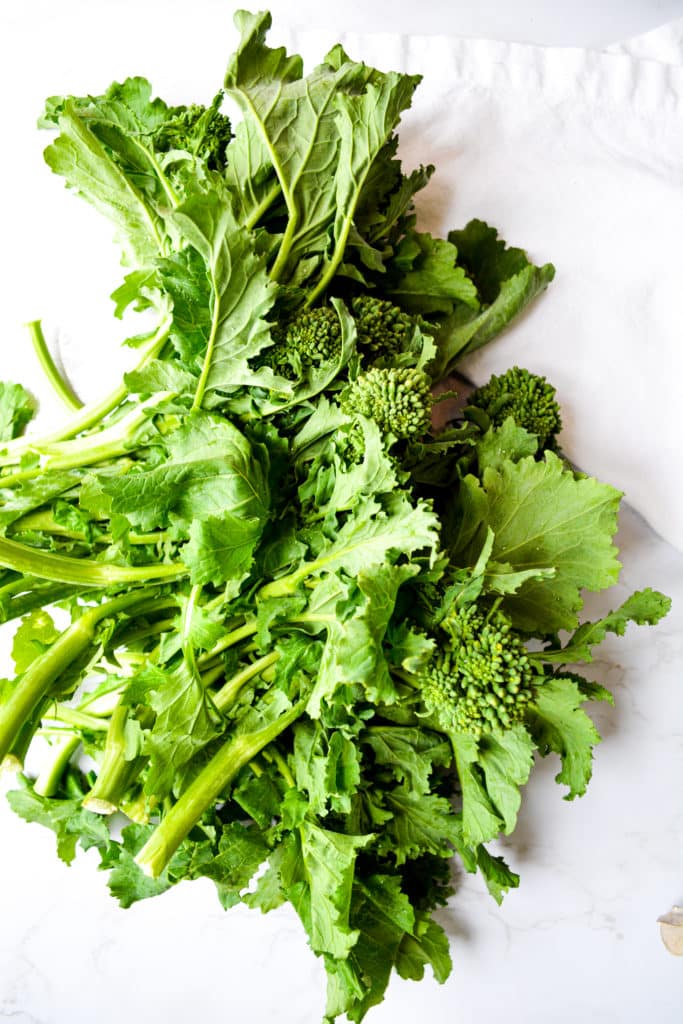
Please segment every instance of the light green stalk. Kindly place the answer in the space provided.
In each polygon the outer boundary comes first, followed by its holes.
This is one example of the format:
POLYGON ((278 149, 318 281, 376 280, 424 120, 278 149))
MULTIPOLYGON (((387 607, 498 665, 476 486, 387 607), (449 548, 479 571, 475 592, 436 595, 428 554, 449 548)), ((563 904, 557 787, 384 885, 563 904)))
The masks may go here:
POLYGON ((68 627, 46 651, 34 661, 21 677, 0 710, 0 763, 12 749, 24 725, 64 671, 92 645, 98 624, 104 619, 126 610, 139 603, 146 594, 134 590, 90 609, 68 627))
POLYGON ((150 425, 150 411, 167 398, 167 393, 160 392, 137 406, 128 414, 106 428, 82 438, 33 445, 33 450, 40 455, 40 466, 18 471, 6 476, 0 476, 0 487, 9 488, 41 476, 48 471, 59 472, 86 467, 116 458, 129 452, 137 438, 138 431, 145 425, 150 425))
POLYGON ((29 331, 33 347, 44 373, 56 394, 69 410, 73 412, 80 410, 83 404, 74 393, 70 385, 64 378, 59 371, 48 348, 44 335, 41 322, 37 320, 31 322, 26 325, 29 331))
MULTIPOLYGON (((116 388, 101 400, 82 407, 77 414, 62 427, 48 435, 38 438, 22 437, 0 444, 0 465, 12 465, 21 461, 22 456, 38 447, 72 438, 96 426, 111 412, 127 398, 129 393, 125 383, 121 382, 116 388)), ((171 314, 165 311, 161 321, 147 344, 142 350, 142 356, 135 368, 139 370, 149 361, 159 355, 168 338, 172 322, 171 314)))
POLYGON ((306 701, 300 701, 278 719, 257 732, 241 734, 230 738, 218 751, 191 783, 179 799, 163 818, 135 859, 143 871, 151 877, 157 877, 163 872, 177 849, 208 808, 227 790, 239 772, 262 750, 279 735, 303 713, 306 705, 306 701))
POLYGON ((129 709, 121 697, 111 717, 105 741, 104 754, 95 783, 83 800, 83 807, 97 813, 108 815, 115 812, 129 785, 134 762, 125 758, 126 741, 125 736, 125 728, 129 713, 129 709))
POLYGON ((43 767, 34 784, 34 790, 39 796, 51 797, 57 789, 62 776, 70 759, 82 741, 79 736, 69 732, 56 740, 49 760, 43 767))
POLYGON ((213 702, 220 711, 224 711, 231 707, 242 689, 247 682, 259 675, 268 667, 276 662, 280 656, 279 652, 274 651, 258 659, 231 677, 221 689, 212 695, 213 702))
POLYGON ((187 575, 188 571, 181 563, 157 563, 140 566, 120 566, 83 558, 75 558, 43 551, 0 536, 0 565, 28 575, 67 584, 74 584, 78 586, 103 588, 130 583, 177 579, 187 575))

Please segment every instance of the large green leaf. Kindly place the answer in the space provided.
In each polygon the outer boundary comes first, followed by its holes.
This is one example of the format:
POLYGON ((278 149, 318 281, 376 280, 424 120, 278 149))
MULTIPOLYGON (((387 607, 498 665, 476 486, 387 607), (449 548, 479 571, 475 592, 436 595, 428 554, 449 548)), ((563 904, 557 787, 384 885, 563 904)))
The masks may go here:
POLYGON ((347 683, 363 685, 369 699, 376 703, 383 702, 389 704, 396 700, 396 691, 390 675, 383 647, 384 638, 400 586, 415 574, 415 566, 378 565, 374 568, 359 569, 356 581, 360 592, 352 614, 346 617, 342 613, 342 601, 337 605, 338 610, 327 624, 327 638, 316 683, 309 700, 308 713, 317 718, 320 714, 322 698, 329 699, 338 687, 347 683))
POLYGON ((471 310, 478 310, 479 304, 476 288, 462 267, 458 265, 458 253, 456 247, 448 241, 432 237, 427 233, 412 231, 401 241, 389 270, 389 279, 386 287, 387 293, 396 303, 410 311, 427 315, 434 313, 450 313, 456 304, 463 304, 471 310))
MULTIPOLYGON (((301 57, 287 55, 284 49, 271 49, 263 42, 272 20, 267 12, 254 15, 240 10, 234 18, 242 39, 227 68, 225 90, 239 102, 246 116, 255 126, 241 132, 240 164, 263 169, 264 146, 276 173, 287 208, 289 218, 273 270, 276 279, 288 280, 303 257, 322 257, 328 248, 331 231, 336 239, 325 279, 339 264, 360 192, 373 161, 386 142, 403 108, 409 104, 417 79, 395 74, 383 75, 363 64, 351 62, 340 47, 336 47, 319 66, 304 78, 301 57), (256 142, 257 131, 263 143, 256 142)), ((263 198, 252 190, 252 195, 240 207, 254 210, 263 198)))
POLYGON ((359 933, 349 925, 353 878, 358 851, 372 841, 372 836, 350 836, 326 830, 311 822, 303 821, 296 839, 291 837, 288 854, 281 869, 281 877, 289 898, 304 924, 313 951, 341 959, 345 958, 357 940, 359 933))
POLYGON ((149 266, 157 257, 167 254, 168 240, 162 219, 133 181, 125 175, 103 144, 88 127, 72 100, 66 100, 58 119, 60 134, 45 151, 45 159, 52 170, 65 178, 67 185, 77 191, 89 202, 114 223, 116 230, 116 238, 122 249, 124 262, 133 268, 149 266))
POLYGON ((463 517, 453 553, 458 564, 474 564, 482 546, 486 530, 492 528, 494 535, 492 559, 515 571, 555 569, 555 576, 525 581, 516 593, 506 598, 505 606, 517 627, 537 635, 576 627, 582 589, 594 591, 606 588, 616 581, 620 566, 612 539, 617 527, 617 513, 621 495, 612 487, 587 477, 578 477, 554 454, 546 452, 545 461, 539 463, 530 457, 486 469, 481 483, 470 475, 463 482, 463 517))
POLYGON ((102 491, 111 497, 111 511, 124 515, 131 524, 145 530, 167 525, 171 516, 179 517, 188 525, 194 520, 228 513, 263 524, 267 515, 269 496, 264 455, 227 419, 199 411, 188 417, 184 424, 165 439, 169 458, 158 465, 114 477, 100 476, 102 491))
MULTIPOLYGON (((204 331, 208 327, 202 371, 195 404, 201 404, 205 393, 216 389, 229 392, 248 384, 275 387, 276 382, 271 372, 264 368, 257 372, 249 366, 249 361, 271 343, 269 326, 265 319, 275 300, 277 289, 267 276, 264 257, 256 251, 253 235, 236 222, 227 191, 216 187, 204 194, 190 198, 177 208, 171 218, 178 231, 201 254, 205 266, 201 269, 195 267, 197 301, 196 306, 204 323, 204 331), (206 276, 210 282, 209 317, 202 309, 206 299, 206 276)), ((277 381, 279 389, 288 391, 287 382, 277 381)))

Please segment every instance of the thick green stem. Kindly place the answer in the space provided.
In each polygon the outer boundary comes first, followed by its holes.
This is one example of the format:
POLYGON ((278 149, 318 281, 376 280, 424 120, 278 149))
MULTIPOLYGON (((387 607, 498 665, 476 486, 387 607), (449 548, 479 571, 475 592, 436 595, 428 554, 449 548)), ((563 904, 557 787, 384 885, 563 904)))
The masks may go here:
POLYGON ((83 805, 86 809, 102 814, 111 814, 115 812, 128 787, 134 762, 125 758, 126 741, 125 736, 125 728, 130 708, 120 698, 111 718, 105 741, 104 754, 95 783, 83 800, 83 805))
POLYGON ((13 770, 21 770, 23 766, 26 755, 35 735, 40 729, 42 716, 49 702, 46 697, 38 701, 17 732, 11 744, 9 751, 4 757, 0 757, 0 764, 13 770))
POLYGON ((219 691, 212 695, 213 702, 220 711, 224 711, 231 707, 243 687, 248 681, 257 676, 265 669, 276 662, 280 656, 279 652, 271 652, 247 666, 231 677, 219 691))
POLYGON ((43 767, 34 784, 34 790, 39 796, 49 797, 53 796, 57 789, 61 779, 70 759, 81 743, 80 736, 69 733, 56 740, 49 762, 43 767))
POLYGON ((97 626, 102 619, 126 610, 140 601, 141 593, 130 592, 89 610, 66 629, 44 653, 33 662, 20 679, 0 710, 0 763, 11 750, 23 726, 66 668, 86 651, 93 641, 97 626))
POLYGON ((221 663, 210 668, 199 676, 202 686, 206 689, 221 678, 225 676, 225 665, 221 663))
POLYGON ((132 820, 140 824, 147 824, 149 821, 149 816, 148 802, 143 790, 141 788, 135 795, 129 798, 123 798, 120 802, 120 810, 132 820))
POLYGON ((299 717, 304 712, 306 701, 300 701, 274 722, 257 732, 234 736, 225 743, 196 777, 162 820, 150 838, 137 855, 135 859, 143 871, 152 877, 157 877, 163 872, 176 850, 205 812, 228 788, 237 775, 253 758, 299 717))
POLYGON ((0 565, 28 575, 61 583, 100 588, 130 583, 177 579, 187 575, 187 569, 180 563, 170 564, 158 563, 141 566, 121 566, 80 558, 74 558, 43 551, 0 536, 0 565))
POLYGON ((31 322, 26 325, 30 333, 31 340, 35 353, 48 380, 56 394, 69 410, 73 412, 80 410, 83 404, 74 393, 70 385, 63 377, 59 371, 48 348, 44 335, 41 322, 37 320, 31 322))
MULTIPOLYGON (((22 437, 0 445, 0 465, 18 463, 23 455, 43 445, 66 440, 84 432, 99 424, 103 419, 127 398, 129 393, 126 386, 123 382, 100 401, 84 406, 67 424, 50 434, 36 439, 22 437)), ((143 350, 143 355, 134 370, 140 370, 148 361, 159 355, 167 339, 173 319, 169 313, 165 313, 158 327, 143 350)))

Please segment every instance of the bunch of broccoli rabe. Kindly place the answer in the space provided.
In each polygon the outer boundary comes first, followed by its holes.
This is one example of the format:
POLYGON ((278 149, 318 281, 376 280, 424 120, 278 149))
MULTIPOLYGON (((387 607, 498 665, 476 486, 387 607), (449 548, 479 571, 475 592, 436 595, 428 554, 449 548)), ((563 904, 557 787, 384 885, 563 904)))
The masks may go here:
POLYGON ((585 792, 598 733, 582 705, 611 695, 566 666, 591 659, 591 647, 632 621, 653 624, 666 612, 668 600, 654 591, 637 592, 603 621, 578 624, 583 594, 615 583, 619 568, 613 541, 620 494, 571 468, 559 452, 560 411, 549 383, 517 367, 475 391, 444 430, 431 430, 432 388, 468 353, 491 339, 553 279, 552 266, 536 267, 478 220, 440 240, 416 229, 413 199, 433 168, 402 173, 394 131, 419 79, 354 64, 338 46, 305 78, 300 59, 263 43, 270 16, 239 13, 240 45, 229 62, 223 90, 208 107, 168 108, 139 77, 114 85, 102 96, 50 98, 42 122, 59 130, 45 154, 51 169, 114 222, 127 273, 114 295, 118 316, 130 306, 156 314, 155 330, 129 340, 138 350, 138 364, 110 396, 82 408, 57 377, 38 324, 32 325, 36 349, 74 412, 63 428, 44 438, 22 436, 32 400, 18 384, 0 387, 0 616, 20 621, 12 645, 17 677, 0 682, 0 761, 21 766, 34 739, 45 748, 40 773, 9 794, 16 813, 56 830, 59 856, 71 862, 77 846, 98 848, 112 891, 125 907, 187 878, 210 877, 225 908, 241 901, 266 911, 289 899, 329 977, 326 1018, 358 1021, 382 998, 392 971, 419 980, 428 964, 441 982, 451 969, 447 937, 431 915, 452 893, 450 858, 481 874, 496 900, 519 879, 485 844, 512 829, 535 755, 559 754, 568 799, 585 792), (234 132, 220 107, 225 93, 244 113, 234 132), (131 819, 119 840, 110 833, 107 817, 119 810, 131 819))

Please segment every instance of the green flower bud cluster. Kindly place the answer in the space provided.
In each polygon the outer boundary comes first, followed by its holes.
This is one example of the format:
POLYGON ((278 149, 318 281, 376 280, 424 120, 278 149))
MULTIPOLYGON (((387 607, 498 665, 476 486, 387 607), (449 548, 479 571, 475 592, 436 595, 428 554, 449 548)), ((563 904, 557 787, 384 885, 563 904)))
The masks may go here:
POLYGON ((226 150, 233 136, 230 119, 219 111, 222 96, 220 92, 209 107, 197 104, 176 108, 172 112, 173 116, 158 128, 155 138, 156 148, 162 151, 178 149, 192 153, 205 160, 207 165, 211 170, 220 171, 224 169, 227 163, 226 150))
POLYGON ((349 414, 359 413, 374 420, 383 432, 390 433, 399 439, 421 436, 429 429, 432 403, 429 378, 421 371, 411 368, 392 368, 386 369, 372 368, 367 373, 360 376, 346 389, 341 398, 342 409, 349 414))
POLYGON ((384 356, 393 356, 405 350, 412 336, 414 327, 412 318, 390 302, 366 295, 353 298, 352 309, 356 324, 358 349, 362 352, 366 352, 375 357, 384 356))
POLYGON ((318 307, 300 312, 283 324, 274 324, 271 333, 276 344, 262 352, 260 361, 270 366, 280 375, 291 380, 298 380, 305 368, 338 359, 341 351, 341 331, 339 318, 332 307, 318 307))
POLYGON ((560 411, 555 395, 555 389, 544 378, 519 367, 514 367, 502 375, 492 376, 488 383, 473 392, 468 403, 483 410, 494 426, 500 426, 507 417, 512 417, 517 425, 538 436, 540 448, 554 447, 554 439, 562 427, 560 411))
POLYGON ((450 646, 436 650, 423 672, 421 679, 423 700, 429 712, 435 715, 446 730, 479 735, 484 732, 507 729, 521 719, 532 696, 535 673, 524 646, 503 613, 483 614, 474 605, 450 615, 441 625, 450 635, 450 646))

